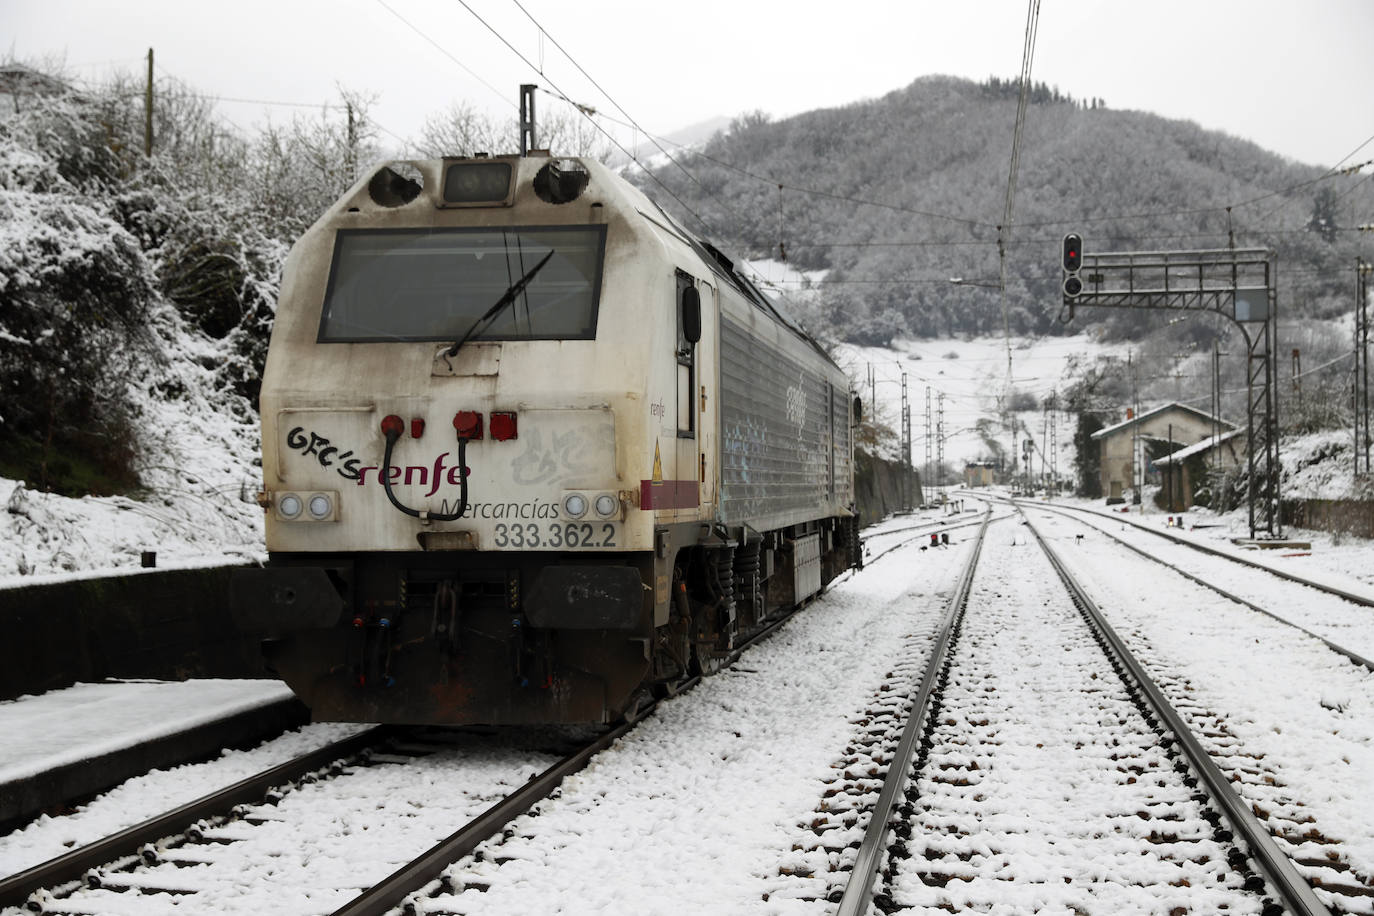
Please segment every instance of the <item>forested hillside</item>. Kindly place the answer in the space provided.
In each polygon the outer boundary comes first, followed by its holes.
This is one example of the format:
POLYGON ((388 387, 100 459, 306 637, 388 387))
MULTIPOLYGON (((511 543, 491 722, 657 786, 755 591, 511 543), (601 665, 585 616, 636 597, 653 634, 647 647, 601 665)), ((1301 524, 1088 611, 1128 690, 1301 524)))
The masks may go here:
MULTIPOLYGON (((738 118, 699 152, 655 170, 642 184, 687 222, 747 256, 780 258, 803 270, 827 270, 818 307, 807 316, 810 325, 831 336, 867 344, 886 344, 896 336, 971 335, 1002 332, 1001 303, 994 286, 999 276, 999 226, 1003 218, 1017 102, 1016 83, 930 77, 878 99, 774 121, 761 113, 738 118)), ((1325 317, 1348 308, 1357 243, 1353 206, 1367 212, 1371 194, 1359 175, 1323 178, 1325 170, 1289 162, 1245 140, 1139 112, 1113 111, 1100 100, 1074 100, 1037 85, 1026 115, 1012 228, 1004 236, 1009 320, 1013 334, 1056 333, 1059 308, 1059 242, 1068 230, 1083 233, 1086 251, 1227 247, 1232 229, 1236 247, 1275 247, 1279 252, 1280 305, 1286 314, 1325 317)), ((1133 332, 1152 318, 1138 311, 1093 316, 1119 337, 1133 332)))
MULTIPOLYGON (((0 477, 56 493, 252 493, 257 430, 256 397, 283 261, 292 241, 363 171, 402 142, 423 156, 509 150, 517 133, 459 103, 437 113, 418 140, 380 140, 364 96, 348 93, 319 113, 246 131, 224 121, 193 89, 163 82, 155 98, 151 149, 145 148, 143 86, 128 77, 97 88, 76 88, 33 67, 0 65, 0 477), (212 481, 181 472, 191 465, 218 468, 212 481)), ((783 258, 797 269, 827 271, 818 295, 804 297, 807 323, 823 338, 884 345, 899 336, 937 337, 1001 332, 998 243, 1017 94, 1013 84, 928 77, 880 99, 774 121, 760 114, 741 117, 695 152, 637 181, 734 256, 783 258)), ((1027 114, 1014 228, 1004 233, 1010 322, 1013 333, 1057 332, 1059 238, 1070 229, 1083 232, 1088 250, 1225 246, 1232 227, 1237 245, 1277 246, 1285 316, 1348 314, 1358 234, 1352 229, 1370 209, 1370 184, 1281 160, 1247 142, 1177 122, 1073 100, 1040 85, 1027 114)), ((609 146, 577 116, 549 113, 540 132, 559 154, 606 154, 609 146)), ((1123 336, 1145 319, 1137 312, 1092 318, 1123 336)), ((1175 333, 1214 333, 1194 321, 1175 333)))

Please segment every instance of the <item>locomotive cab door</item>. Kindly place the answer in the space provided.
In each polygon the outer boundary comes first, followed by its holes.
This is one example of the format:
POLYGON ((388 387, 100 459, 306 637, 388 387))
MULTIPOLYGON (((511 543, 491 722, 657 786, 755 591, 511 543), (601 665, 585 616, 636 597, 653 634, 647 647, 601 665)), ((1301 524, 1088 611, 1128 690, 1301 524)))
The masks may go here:
POLYGON ((714 462, 712 458, 714 400, 712 389, 716 328, 716 291, 708 284, 679 269, 676 273, 677 346, 676 353, 676 455, 678 496, 677 507, 693 518, 710 515, 714 498, 714 462))

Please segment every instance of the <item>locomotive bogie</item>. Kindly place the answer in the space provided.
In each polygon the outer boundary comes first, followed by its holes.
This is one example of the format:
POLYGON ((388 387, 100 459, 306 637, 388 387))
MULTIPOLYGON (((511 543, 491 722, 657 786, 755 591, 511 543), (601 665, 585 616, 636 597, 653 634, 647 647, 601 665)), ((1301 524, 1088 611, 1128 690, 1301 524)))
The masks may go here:
POLYGON ((232 604, 239 619, 267 634, 267 659, 321 719, 405 722, 596 722, 622 715, 643 692, 720 664, 742 634, 817 592, 855 557, 849 393, 844 374, 718 253, 683 230, 635 188, 595 162, 508 157, 388 165, 360 183, 300 239, 288 260, 261 395, 268 567, 236 577, 232 604))

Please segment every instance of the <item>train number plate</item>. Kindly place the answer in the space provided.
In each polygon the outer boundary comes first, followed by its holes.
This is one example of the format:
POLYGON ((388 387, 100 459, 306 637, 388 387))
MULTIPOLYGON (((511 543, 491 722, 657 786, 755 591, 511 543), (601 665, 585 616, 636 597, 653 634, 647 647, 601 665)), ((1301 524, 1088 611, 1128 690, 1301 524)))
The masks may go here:
POLYGON ((495 524, 492 545, 499 549, 597 549, 617 547, 620 542, 618 525, 604 522, 520 522, 506 523, 495 524))

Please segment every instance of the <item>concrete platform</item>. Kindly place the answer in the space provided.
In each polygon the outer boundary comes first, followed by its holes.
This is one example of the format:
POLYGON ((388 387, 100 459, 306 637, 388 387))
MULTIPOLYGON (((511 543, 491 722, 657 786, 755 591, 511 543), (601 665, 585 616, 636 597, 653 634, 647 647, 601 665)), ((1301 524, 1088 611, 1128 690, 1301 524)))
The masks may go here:
POLYGON ((147 771, 210 758, 223 749, 248 747, 309 721, 309 712, 281 682, 265 680, 193 680, 176 682, 125 682, 82 684, 0 703, 0 829, 9 829, 49 809, 72 804, 147 771))

